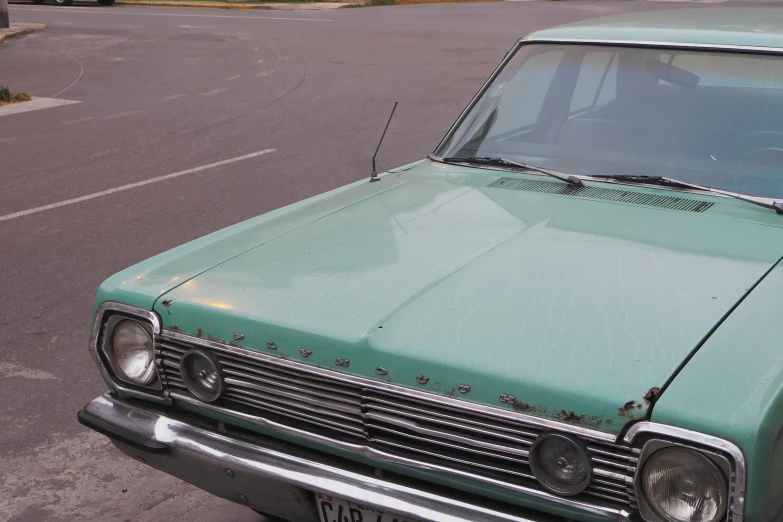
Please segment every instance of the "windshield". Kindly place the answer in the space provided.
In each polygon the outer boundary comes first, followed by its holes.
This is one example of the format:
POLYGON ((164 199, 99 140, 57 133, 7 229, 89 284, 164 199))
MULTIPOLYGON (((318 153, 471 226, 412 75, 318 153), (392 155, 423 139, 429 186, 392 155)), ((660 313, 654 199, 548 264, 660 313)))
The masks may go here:
POLYGON ((526 44, 519 49, 437 151, 437 156, 454 158, 499 157, 578 175, 619 175, 666 176, 733 192, 773 198, 783 196, 783 59, 773 55, 650 48, 552 44, 526 44))

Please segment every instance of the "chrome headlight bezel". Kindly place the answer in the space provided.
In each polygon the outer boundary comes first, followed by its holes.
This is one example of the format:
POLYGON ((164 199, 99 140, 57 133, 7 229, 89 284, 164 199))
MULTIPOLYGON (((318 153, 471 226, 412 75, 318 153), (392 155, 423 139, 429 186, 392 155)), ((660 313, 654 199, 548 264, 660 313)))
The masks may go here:
POLYGON ((155 371, 156 378, 148 385, 141 385, 128 380, 118 367, 113 354, 112 341, 114 330, 122 321, 129 320, 133 321, 142 327, 152 340, 154 351, 161 329, 161 323, 157 313, 120 303, 112 302, 105 302, 99 306, 95 314, 89 348, 94 361, 101 374, 111 387, 124 394, 158 402, 165 402, 163 395, 163 387, 157 367, 155 371))
POLYGON ((736 475, 732 470, 732 463, 727 457, 719 453, 689 444, 654 438, 645 442, 640 453, 634 487, 640 514, 644 520, 652 522, 670 522, 658 514, 658 513, 648 500, 643 488, 643 477, 648 459, 657 452, 669 448, 675 448, 693 452, 705 458, 714 464, 722 473, 726 481, 726 493, 727 503, 726 510, 718 520, 723 521, 727 519, 731 509, 731 499, 732 493, 731 478, 736 475))

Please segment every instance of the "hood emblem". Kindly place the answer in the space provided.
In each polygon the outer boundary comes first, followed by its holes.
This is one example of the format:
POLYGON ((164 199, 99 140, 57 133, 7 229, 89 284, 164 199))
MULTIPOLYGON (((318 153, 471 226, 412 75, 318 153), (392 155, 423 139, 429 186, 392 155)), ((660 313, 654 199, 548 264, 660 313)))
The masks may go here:
POLYGON ((429 378, 428 376, 420 375, 416 375, 416 379, 417 383, 422 384, 427 384, 429 380, 429 378))
POLYGON ((336 358, 335 363, 338 366, 345 367, 349 367, 350 361, 349 359, 341 358, 336 358))
POLYGON ((471 388, 471 386, 470 385, 462 384, 458 384, 458 390, 459 392, 464 394, 469 392, 471 388))
POLYGON ((312 354, 312 350, 307 349, 303 348, 300 348, 299 351, 303 358, 304 356, 305 358, 312 354))
POLYGON ((501 393, 499 397, 500 402, 501 402, 509 404, 513 404, 516 399, 515 396, 501 393))
POLYGON ((239 340, 243 340, 245 336, 241 333, 237 332, 233 334, 233 339, 238 341, 239 340))
POLYGON ((384 367, 380 366, 375 369, 375 373, 379 375, 384 376, 388 374, 388 370, 384 367))
POLYGON ((267 342, 267 348, 273 350, 277 350, 278 347, 275 342, 274 342, 270 340, 268 341, 267 342))

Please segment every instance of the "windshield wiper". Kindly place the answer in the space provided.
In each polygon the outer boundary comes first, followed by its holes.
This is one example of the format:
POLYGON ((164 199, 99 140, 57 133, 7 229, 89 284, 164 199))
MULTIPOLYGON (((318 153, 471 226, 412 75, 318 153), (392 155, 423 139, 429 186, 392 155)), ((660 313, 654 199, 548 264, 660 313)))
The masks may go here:
POLYGON ((557 179, 574 186, 583 186, 582 181, 576 176, 555 171, 549 169, 498 157, 470 157, 466 158, 456 157, 447 157, 440 160, 447 163, 459 163, 473 165, 486 165, 506 167, 511 167, 521 170, 528 170, 538 172, 557 179))
POLYGON ((761 198, 721 190, 666 177, 657 176, 619 175, 591 175, 592 178, 599 178, 643 184, 651 184, 675 187, 690 188, 724 195, 742 201, 773 210, 779 215, 783 215, 783 202, 778 201, 768 202, 761 198))

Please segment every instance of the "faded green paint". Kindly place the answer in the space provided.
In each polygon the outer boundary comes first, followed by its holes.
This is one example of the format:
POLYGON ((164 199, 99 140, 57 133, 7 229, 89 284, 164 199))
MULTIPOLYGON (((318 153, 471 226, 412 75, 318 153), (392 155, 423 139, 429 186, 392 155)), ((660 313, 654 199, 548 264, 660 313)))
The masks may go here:
MULTIPOLYGON (((709 211, 698 214, 485 187, 503 174, 427 162, 378 184, 361 184, 335 195, 335 212, 329 212, 329 198, 321 200, 320 212, 304 217, 302 208, 293 212, 289 227, 285 213, 277 215, 274 235, 164 294, 170 306, 155 305, 165 326, 228 343, 236 331, 244 334, 243 347, 304 361, 298 349, 313 350, 306 362, 333 368, 336 356, 350 359, 349 373, 381 379, 373 370, 384 365, 392 382, 489 405, 513 408, 498 401, 501 393, 515 395, 515 410, 618 433, 627 422, 646 416, 648 405, 644 398, 652 387, 660 387, 737 300, 783 255, 783 233, 777 225, 783 224, 774 213, 720 197, 709 211), (382 184, 388 189, 368 198, 367 189, 382 184), (472 386, 467 396, 454 390, 461 382, 472 386), (431 378, 425 386, 416 383, 417 373, 431 378), (279 349, 266 350, 267 340, 274 340, 279 349)), ((184 256, 191 266, 216 265, 211 248, 206 248, 208 263, 184 256)), ((157 265, 174 267, 184 260, 181 254, 167 263, 163 254, 157 265)), ((226 245, 240 243, 229 235, 221 236, 226 245)), ((122 275, 125 281, 135 279, 133 270, 122 275)))
POLYGON ((116 301, 150 310, 158 296, 222 262, 268 241, 278 236, 374 194, 385 190, 399 182, 391 175, 384 183, 357 182, 276 210, 205 236, 143 261, 107 279, 100 287, 95 300, 94 309, 104 301, 116 301))
POLYGON ((583 21, 542 30, 531 34, 528 38, 555 39, 663 42, 708 45, 712 44, 742 46, 783 48, 783 10, 776 8, 757 8, 744 6, 735 8, 685 9, 654 11, 613 16, 583 21))
POLYGON ((783 295, 783 265, 778 265, 726 320, 709 339, 666 390, 652 412, 652 420, 707 433, 733 441, 742 448, 748 463, 746 521, 780 520, 783 513, 783 391, 783 350, 780 344, 783 334, 780 302, 783 295))

